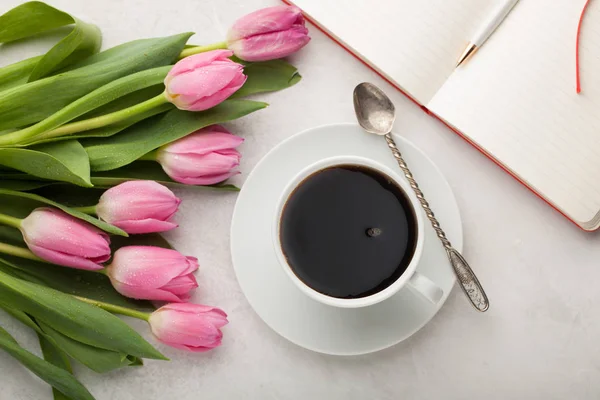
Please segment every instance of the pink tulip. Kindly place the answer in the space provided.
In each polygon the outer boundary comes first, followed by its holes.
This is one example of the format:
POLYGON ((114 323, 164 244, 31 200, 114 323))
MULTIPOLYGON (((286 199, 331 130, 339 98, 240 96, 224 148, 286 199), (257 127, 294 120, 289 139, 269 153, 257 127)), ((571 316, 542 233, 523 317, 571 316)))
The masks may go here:
POLYGON ((242 138, 232 134, 224 128, 218 125, 214 125, 195 132, 160 149, 157 155, 157 160, 162 166, 165 172, 175 181, 192 185, 211 185, 225 180, 238 173, 237 168, 240 162, 241 154, 235 148, 243 142, 242 138))
POLYGON ((263 61, 285 57, 297 51, 306 45, 310 40, 304 19, 299 8, 292 6, 280 5, 259 10, 245 16, 236 21, 230 29, 227 35, 227 47, 234 52, 238 58, 248 61, 263 61))
POLYGON ((175 196, 173 192, 166 187, 153 181, 128 181, 109 189, 103 193, 96 208, 96 212, 99 218, 122 229, 128 233, 135 234, 161 232, 175 228, 178 224, 168 221, 178 209, 181 200, 175 196))
POLYGON ((95 227, 60 210, 52 208, 37 208, 21 222, 21 230, 25 241, 30 250, 39 257, 55 264, 86 270, 99 270, 103 268, 101 264, 109 259, 111 252, 109 247, 110 241, 108 235, 95 227))
POLYGON ((220 329, 228 323, 226 313, 218 308, 190 303, 176 303, 163 306, 151 314, 149 321, 153 334, 163 343, 176 348, 197 352, 207 351, 220 345, 223 336, 220 329))
POLYGON ((150 246, 127 246, 119 249, 115 252, 112 262, 107 268, 107 273, 115 289, 124 296, 137 299, 176 302, 187 301, 190 297, 190 292, 198 286, 197 282, 193 274, 198 268, 198 260, 194 257, 187 257, 175 250, 150 246))
POLYGON ((168 100, 181 110, 196 111, 206 110, 219 104, 229 97, 243 85, 247 78, 243 73, 243 66, 228 59, 234 53, 229 50, 215 50, 190 56, 183 59, 174 65, 169 72, 164 82, 166 89, 165 94, 168 100))

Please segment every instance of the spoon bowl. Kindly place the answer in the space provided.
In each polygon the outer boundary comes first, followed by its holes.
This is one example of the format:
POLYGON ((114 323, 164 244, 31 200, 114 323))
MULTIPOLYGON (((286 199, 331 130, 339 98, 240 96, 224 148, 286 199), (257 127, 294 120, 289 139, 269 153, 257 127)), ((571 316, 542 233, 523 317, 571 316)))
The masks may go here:
POLYGON ((370 83, 360 83, 355 89, 353 97, 355 112, 359 123, 364 130, 370 133, 383 136, 391 132, 395 119, 395 108, 392 102, 381 89, 370 83))

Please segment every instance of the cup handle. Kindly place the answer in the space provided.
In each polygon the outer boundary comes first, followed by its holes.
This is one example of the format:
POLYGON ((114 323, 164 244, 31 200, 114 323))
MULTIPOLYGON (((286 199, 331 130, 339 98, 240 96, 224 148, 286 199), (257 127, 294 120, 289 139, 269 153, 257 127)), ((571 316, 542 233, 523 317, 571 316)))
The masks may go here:
POLYGON ((441 299, 444 293, 442 289, 427 277, 417 272, 415 272, 412 276, 408 282, 409 287, 427 300, 433 304, 437 304, 441 299))

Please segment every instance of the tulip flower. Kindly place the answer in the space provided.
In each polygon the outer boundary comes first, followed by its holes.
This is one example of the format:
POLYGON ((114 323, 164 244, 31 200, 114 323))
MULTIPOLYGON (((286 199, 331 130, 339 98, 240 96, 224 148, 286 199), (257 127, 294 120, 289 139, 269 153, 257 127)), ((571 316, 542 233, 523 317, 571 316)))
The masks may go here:
POLYGON ((235 148, 242 143, 243 139, 231 133, 221 126, 215 125, 200 130, 167 145, 158 150, 156 154, 156 159, 161 165, 165 172, 174 180, 181 183, 193 185, 211 185, 225 180, 238 173, 237 169, 242 155, 235 148))
POLYGON ((237 20, 228 31, 227 38, 227 46, 240 59, 248 61, 263 61, 285 57, 297 51, 306 45, 310 40, 303 16, 299 8, 292 6, 280 5, 255 11, 237 20))
POLYGON ((164 83, 166 88, 165 97, 179 109, 191 111, 199 111, 211 108, 222 102, 238 90, 245 82, 247 77, 243 73, 243 66, 229 59, 234 53, 229 50, 215 50, 187 57, 175 64, 166 77, 164 83))
POLYGON ((107 268, 106 272, 116 290, 123 295, 130 298, 161 301, 176 302, 187 301, 190 297, 190 292, 198 286, 193 274, 198 268, 197 258, 187 257, 175 250, 150 246, 127 246, 119 249, 115 252, 112 262, 107 268))
POLYGON ((95 212, 99 218, 132 234, 150 233, 167 231, 178 226, 168 220, 175 214, 181 201, 173 192, 166 187, 153 181, 128 181, 111 188, 104 192, 95 208, 95 212))
POLYGON ((95 227, 60 210, 51 208, 37 208, 21 221, 19 228, 28 247, 35 255, 54 264, 87 270, 99 270, 103 268, 101 264, 109 259, 111 252, 109 247, 110 241, 108 235, 95 227))
POLYGON ((228 323, 227 316, 225 312, 217 308, 208 306, 188 303, 176 303, 166 305, 153 312, 148 319, 153 334, 162 342, 170 346, 195 352, 207 351, 220 345, 223 336, 220 329, 228 323))

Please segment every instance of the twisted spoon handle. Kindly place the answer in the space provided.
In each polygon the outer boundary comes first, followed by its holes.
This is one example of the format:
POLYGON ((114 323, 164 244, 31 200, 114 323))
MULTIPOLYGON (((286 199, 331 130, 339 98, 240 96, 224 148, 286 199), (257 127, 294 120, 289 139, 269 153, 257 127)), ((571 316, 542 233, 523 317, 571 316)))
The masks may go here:
POLYGON ((446 236, 417 183, 402 156, 395 142, 390 133, 384 136, 387 143, 397 161, 400 168, 403 172, 432 225, 435 232, 445 249, 449 260, 457 276, 461 286, 464 292, 470 300, 472 305, 479 311, 484 312, 488 310, 489 306, 489 302, 484 290, 474 273, 467 262, 457 250, 452 247, 451 243, 446 236))

